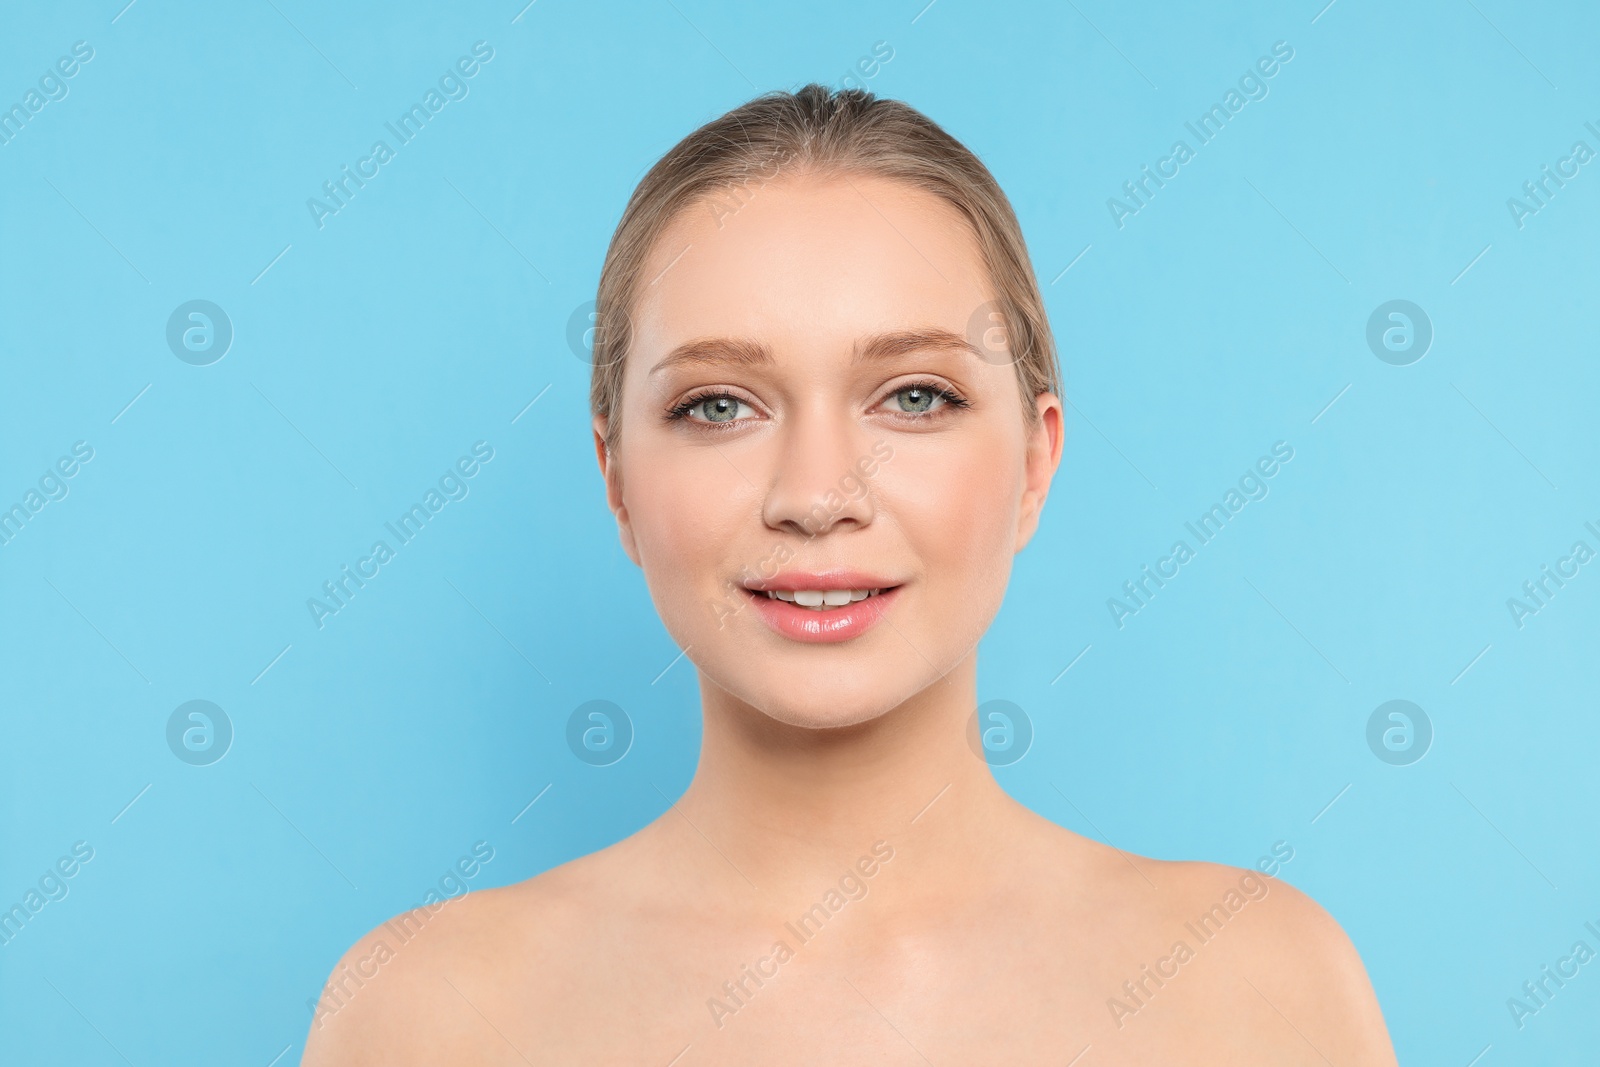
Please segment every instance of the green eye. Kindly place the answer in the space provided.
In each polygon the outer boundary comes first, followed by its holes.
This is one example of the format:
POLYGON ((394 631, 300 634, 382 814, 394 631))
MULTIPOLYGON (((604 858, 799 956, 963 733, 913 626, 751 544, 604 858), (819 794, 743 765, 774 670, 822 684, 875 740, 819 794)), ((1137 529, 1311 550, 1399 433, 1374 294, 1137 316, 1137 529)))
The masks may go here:
POLYGON ((895 395, 900 410, 907 413, 921 413, 931 409, 939 394, 932 389, 922 386, 912 386, 897 391, 895 395))
POLYGON ((891 413, 928 416, 933 412, 968 407, 968 402, 949 388, 931 380, 920 382, 914 382, 899 388, 891 394, 891 413))
POLYGON ((707 392, 690 396, 666 413, 667 420, 681 420, 706 424, 726 425, 736 421, 749 421, 741 415, 741 408, 750 408, 749 404, 730 394, 718 392, 707 392))
POLYGON ((735 421, 741 401, 729 396, 717 396, 704 399, 695 403, 692 410, 708 422, 726 422, 735 421))

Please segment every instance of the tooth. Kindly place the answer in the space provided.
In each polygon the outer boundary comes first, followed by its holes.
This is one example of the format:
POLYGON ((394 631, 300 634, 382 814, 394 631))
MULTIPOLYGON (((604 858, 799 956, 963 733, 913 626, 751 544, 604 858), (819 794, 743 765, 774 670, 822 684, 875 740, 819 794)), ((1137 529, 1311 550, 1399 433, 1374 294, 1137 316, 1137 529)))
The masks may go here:
POLYGON ((793 602, 795 598, 793 592, 782 590, 776 591, 776 597, 781 600, 793 602))
POLYGON ((852 599, 852 591, 848 589, 828 590, 823 592, 823 603, 828 607, 840 606, 850 603, 852 599))
POLYGON ((870 594, 872 590, 862 589, 854 589, 850 591, 850 599, 852 603, 867 598, 870 594))
POLYGON ((796 605, 813 608, 822 606, 825 594, 819 590, 796 590, 793 594, 793 599, 796 605))

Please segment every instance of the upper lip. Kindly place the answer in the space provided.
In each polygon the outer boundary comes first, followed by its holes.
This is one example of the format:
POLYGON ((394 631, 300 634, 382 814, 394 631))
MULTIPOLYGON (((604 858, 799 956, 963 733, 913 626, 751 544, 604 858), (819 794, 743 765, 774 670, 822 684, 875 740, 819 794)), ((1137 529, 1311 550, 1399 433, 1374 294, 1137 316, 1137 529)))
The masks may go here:
POLYGON ((819 572, 791 571, 781 572, 769 578, 743 583, 746 589, 761 591, 837 590, 846 589, 882 589, 892 587, 902 583, 864 572, 844 569, 835 569, 819 572))

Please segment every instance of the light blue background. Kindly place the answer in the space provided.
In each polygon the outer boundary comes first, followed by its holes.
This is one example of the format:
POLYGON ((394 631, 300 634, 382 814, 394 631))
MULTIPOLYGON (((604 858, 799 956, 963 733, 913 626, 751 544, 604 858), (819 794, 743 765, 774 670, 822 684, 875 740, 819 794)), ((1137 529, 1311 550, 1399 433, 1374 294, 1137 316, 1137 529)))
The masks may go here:
POLYGON ((892 3, 771 6, 685 0, 582 6, 561 0, 329 10, 303 0, 9 5, 0 14, 0 104, 10 106, 79 39, 95 56, 0 154, 0 507, 10 507, 79 439, 96 455, 0 553, 1 908, 81 839, 96 855, 0 954, 0 1037, 8 1063, 294 1063, 322 980, 355 937, 421 897, 476 840, 496 849, 475 887, 521 880, 640 828, 689 782, 700 737, 696 687, 616 541, 588 439, 587 368, 565 340, 633 183, 677 138, 760 90, 839 79, 880 40, 895 51, 867 87, 920 108, 983 156, 1016 204, 1048 300, 1073 405, 1065 464, 980 657, 980 696, 1016 701, 1034 721, 1034 749, 999 777, 1018 798, 1061 824, 1143 854, 1250 864, 1280 839, 1296 850, 1282 874, 1332 911, 1362 951, 1404 1064, 1556 1064, 1593 1056, 1600 1033, 1600 963, 1591 964, 1519 1032, 1505 1002, 1600 920, 1596 774, 1600 562, 1591 563, 1519 630, 1505 602, 1600 523, 1595 342, 1600 162, 1592 162, 1519 230, 1505 202, 1600 122, 1593 5, 1473 2, 1196 5, 892 3), (304 604, 480 439, 496 452, 469 487, 320 631, 304 604), (305 205, 479 39, 496 51, 468 87, 319 231, 305 205), (1295 459, 1121 630, 1105 604, 1280 439, 1295 459), (1105 205, 1281 39, 1295 58, 1121 230, 1105 205), (611 768, 580 764, 562 740, 571 709, 596 697, 618 702, 635 722, 634 748, 611 768), (1436 329, 1427 357, 1405 368, 1380 362, 1363 337, 1372 309, 1396 297, 1421 304, 1436 329), (227 357, 205 368, 178 361, 164 341, 168 314, 191 298, 221 304, 236 330, 227 357), (1367 716, 1394 697, 1421 704, 1437 734, 1420 763, 1390 767, 1366 747, 1367 716), (221 762, 193 768, 166 747, 167 716, 197 697, 223 706, 237 734, 221 762))

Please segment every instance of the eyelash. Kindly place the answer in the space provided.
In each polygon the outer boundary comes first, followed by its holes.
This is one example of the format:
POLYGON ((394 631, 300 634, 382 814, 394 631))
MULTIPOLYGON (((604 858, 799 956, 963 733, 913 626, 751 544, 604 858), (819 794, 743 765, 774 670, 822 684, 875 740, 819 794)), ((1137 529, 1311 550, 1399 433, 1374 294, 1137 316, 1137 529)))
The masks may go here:
MULTIPOLYGON (((669 421, 688 421, 700 426, 718 430, 732 427, 745 420, 734 419, 719 423, 706 420, 689 420, 689 413, 705 401, 715 399, 730 399, 748 406, 748 402, 727 391, 711 388, 693 393, 668 411, 664 417, 669 421)), ((930 380, 908 382, 889 393, 886 400, 905 392, 920 390, 932 393, 935 397, 942 400, 945 407, 959 409, 969 407, 969 402, 954 391, 930 380)), ((921 420, 929 418, 935 409, 930 409, 929 413, 894 412, 902 418, 921 420)))

